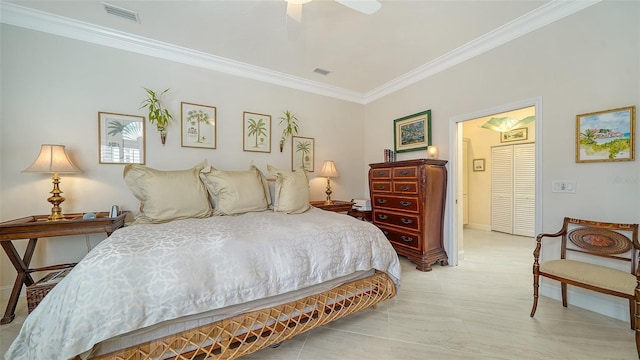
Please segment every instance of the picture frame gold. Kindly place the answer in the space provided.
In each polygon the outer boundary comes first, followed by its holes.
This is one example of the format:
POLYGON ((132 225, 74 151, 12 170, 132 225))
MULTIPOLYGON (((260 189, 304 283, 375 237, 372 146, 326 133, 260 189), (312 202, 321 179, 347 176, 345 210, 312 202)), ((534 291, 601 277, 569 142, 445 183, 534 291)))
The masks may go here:
POLYGON ((216 107, 212 106, 197 104, 186 102, 181 102, 181 147, 187 147, 216 149, 217 124, 216 119, 216 107))
POLYGON ((394 120, 394 149, 396 153, 422 150, 426 150, 429 145, 431 145, 431 109, 410 115, 394 120))
POLYGON ((271 153, 271 116, 266 114, 262 114, 244 111, 243 114, 243 151, 252 152, 256 152, 271 153))
POLYGON ((100 164, 145 164, 146 146, 146 138, 145 136, 146 124, 144 116, 131 115, 107 112, 98 112, 98 155, 100 164))
POLYGON ((315 139, 313 138, 297 136, 292 136, 292 152, 291 157, 292 161, 291 166, 291 170, 294 171, 299 168, 302 167, 309 172, 314 172, 315 143, 315 139))
POLYGON ((623 161, 633 161, 635 154, 635 105, 613 109, 576 115, 576 163, 623 161))

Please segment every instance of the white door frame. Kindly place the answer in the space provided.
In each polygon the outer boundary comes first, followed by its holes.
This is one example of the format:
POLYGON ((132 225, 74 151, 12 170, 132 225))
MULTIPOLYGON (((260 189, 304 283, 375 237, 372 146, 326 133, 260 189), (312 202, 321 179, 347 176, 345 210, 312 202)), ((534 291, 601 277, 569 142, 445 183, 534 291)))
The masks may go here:
POLYGON ((445 246, 451 267, 458 265, 459 251, 463 251, 462 241, 462 207, 458 206, 462 198, 462 188, 461 184, 462 178, 462 122, 479 118, 532 106, 535 106, 535 154, 536 158, 535 169, 535 187, 536 191, 535 204, 535 234, 541 233, 542 227, 542 145, 543 141, 542 132, 543 115, 542 108, 542 97, 536 97, 516 102, 450 118, 450 129, 449 150, 450 158, 449 169, 450 175, 447 182, 447 205, 445 213, 448 220, 446 226, 449 234, 445 246))

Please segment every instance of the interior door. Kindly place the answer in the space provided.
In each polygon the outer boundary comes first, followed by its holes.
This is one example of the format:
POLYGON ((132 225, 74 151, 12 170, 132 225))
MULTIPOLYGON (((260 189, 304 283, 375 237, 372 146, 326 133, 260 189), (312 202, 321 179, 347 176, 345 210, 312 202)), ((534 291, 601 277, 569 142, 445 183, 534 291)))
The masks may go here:
POLYGON ((514 145, 513 153, 514 161, 514 203, 513 226, 513 234, 517 235, 535 237, 535 144, 530 144, 514 145))
POLYGON ((513 232, 513 146, 500 146, 492 148, 491 167, 491 230, 509 233, 513 232))

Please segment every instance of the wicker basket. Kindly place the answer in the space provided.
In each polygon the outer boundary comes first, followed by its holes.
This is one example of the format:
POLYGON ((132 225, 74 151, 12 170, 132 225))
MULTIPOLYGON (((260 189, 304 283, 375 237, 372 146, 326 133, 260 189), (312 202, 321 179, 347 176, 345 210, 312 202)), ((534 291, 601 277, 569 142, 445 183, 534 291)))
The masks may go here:
POLYGON ((70 268, 50 273, 34 284, 26 287, 26 292, 28 309, 28 313, 31 313, 54 286, 66 276, 71 269, 70 268))

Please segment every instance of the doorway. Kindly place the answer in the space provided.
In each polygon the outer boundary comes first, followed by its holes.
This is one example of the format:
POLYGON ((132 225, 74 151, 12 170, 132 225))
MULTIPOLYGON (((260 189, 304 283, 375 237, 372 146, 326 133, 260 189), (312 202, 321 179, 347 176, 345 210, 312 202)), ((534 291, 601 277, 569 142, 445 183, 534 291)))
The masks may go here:
POLYGON ((535 170, 535 197, 532 214, 535 218, 534 222, 535 234, 542 230, 541 221, 541 158, 542 140, 541 136, 542 114, 542 98, 534 98, 456 117, 450 120, 450 151, 451 157, 447 212, 449 222, 447 227, 449 231, 446 247, 451 264, 457 265, 459 259, 464 259, 464 244, 463 233, 464 222, 468 227, 491 231, 490 208, 485 204, 490 203, 491 176, 490 172, 491 144, 497 146, 515 143, 535 142, 535 170), (499 129, 492 131, 481 126, 493 118, 511 117, 517 120, 521 120, 527 117, 526 110, 536 115, 534 121, 516 126, 517 129, 527 128, 527 130, 514 132, 504 132, 499 129), (487 182, 484 195, 481 190, 476 189, 476 196, 486 196, 485 200, 480 199, 474 204, 473 194, 474 186, 478 187, 487 182), (511 135, 519 137, 527 136, 527 140, 512 140, 511 135), (485 210, 474 209, 473 205, 484 204, 485 210), (473 179, 465 183, 465 175, 473 179), (474 149, 474 137, 478 148, 474 149))

